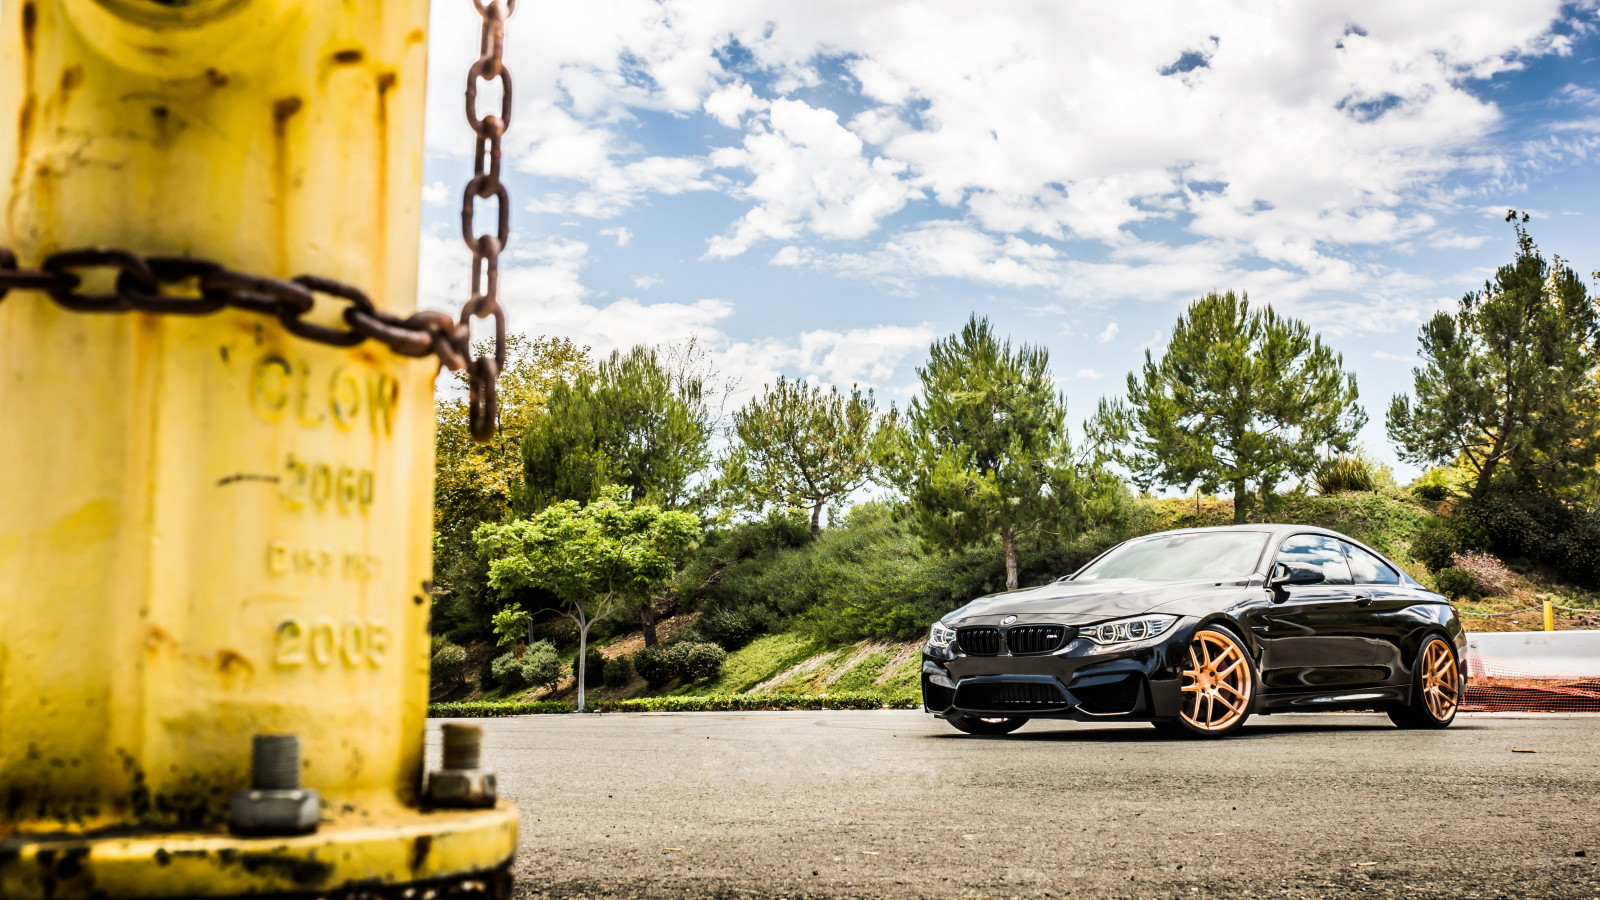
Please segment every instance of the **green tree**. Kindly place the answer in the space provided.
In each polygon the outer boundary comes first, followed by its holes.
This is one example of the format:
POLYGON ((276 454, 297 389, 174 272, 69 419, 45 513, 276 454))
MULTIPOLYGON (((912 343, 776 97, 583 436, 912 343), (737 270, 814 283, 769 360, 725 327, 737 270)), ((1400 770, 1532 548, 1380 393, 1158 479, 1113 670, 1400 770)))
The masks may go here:
MULTIPOLYGON (((551 390, 589 371, 588 351, 565 338, 507 336, 507 365, 499 380, 500 426, 490 441, 481 445, 470 438, 466 401, 463 396, 443 397, 436 404, 435 502, 434 506, 436 594, 447 597, 457 616, 479 616, 478 627, 486 627, 480 607, 486 593, 486 576, 471 539, 474 530, 482 523, 503 521, 512 511, 512 497, 523 475, 519 448, 528 423, 542 415, 551 390)), ((465 372, 451 373, 464 396, 467 382, 465 372)), ((488 346, 479 346, 476 353, 489 352, 488 346)))
MULTIPOLYGON (((710 460, 711 417, 704 402, 702 381, 689 363, 670 370, 655 349, 639 346, 628 352, 615 351, 591 373, 552 387, 546 413, 527 429, 522 446, 524 488, 517 504, 523 512, 533 512, 566 499, 586 503, 612 484, 623 486, 629 498, 673 509, 697 509, 701 501, 695 482, 710 460)), ((648 647, 657 643, 655 599, 644 597, 635 608, 648 647)))
POLYGON ((592 372, 552 387, 546 414, 528 427, 522 445, 524 490, 519 506, 528 513, 563 500, 589 501, 608 485, 624 485, 629 497, 675 509, 694 505, 694 480, 710 461, 711 418, 704 405, 702 381, 694 376, 676 377, 666 369, 656 350, 641 345, 628 352, 615 351, 592 372))
POLYGON ((1342 356, 1329 349, 1300 321, 1278 315, 1270 306, 1251 310, 1247 295, 1208 293, 1177 319, 1169 344, 1158 362, 1147 350, 1142 375, 1129 373, 1126 400, 1104 400, 1087 428, 1093 441, 1132 473, 1141 488, 1156 483, 1211 493, 1225 487, 1232 489, 1235 523, 1245 523, 1253 485, 1263 497, 1288 478, 1306 478, 1329 453, 1348 452, 1367 417, 1358 404, 1355 376, 1342 368, 1342 356))
POLYGON ((895 433, 897 416, 893 408, 880 420, 872 395, 853 387, 847 398, 836 390, 780 379, 733 415, 733 425, 738 441, 723 460, 723 483, 741 502, 760 510, 771 504, 810 509, 810 533, 818 535, 822 511, 827 503, 861 488, 876 475, 888 441, 895 433))
POLYGON ((1055 390, 1044 348, 1024 344, 1016 349, 996 336, 987 320, 973 315, 960 333, 932 343, 928 364, 918 370, 923 394, 911 402, 895 463, 896 478, 908 495, 919 535, 928 545, 956 551, 999 538, 1007 590, 1019 587, 1017 539, 1044 534, 1070 541, 1095 516, 1109 509, 1119 489, 1114 479, 1096 464, 1073 457, 1065 427, 1065 401, 1055 390))
POLYGON ((550 505, 528 518, 480 526, 474 535, 480 552, 488 563, 490 584, 503 597, 511 597, 520 590, 547 589, 564 603, 561 612, 578 625, 577 709, 584 710, 585 658, 590 627, 628 605, 648 600, 654 590, 672 576, 681 557, 700 532, 698 516, 630 499, 626 488, 609 485, 585 506, 571 499, 550 505))
POLYGON ((1388 434, 1406 460, 1422 465, 1461 462, 1473 473, 1472 494, 1482 496, 1499 477, 1516 489, 1556 493, 1591 477, 1600 447, 1600 314, 1578 275, 1558 258, 1547 264, 1524 227, 1526 215, 1514 223, 1518 247, 1514 261, 1500 268, 1481 291, 1465 294, 1454 313, 1441 311, 1423 326, 1419 339, 1425 366, 1414 370, 1415 403, 1406 395, 1395 396, 1387 417, 1388 434))

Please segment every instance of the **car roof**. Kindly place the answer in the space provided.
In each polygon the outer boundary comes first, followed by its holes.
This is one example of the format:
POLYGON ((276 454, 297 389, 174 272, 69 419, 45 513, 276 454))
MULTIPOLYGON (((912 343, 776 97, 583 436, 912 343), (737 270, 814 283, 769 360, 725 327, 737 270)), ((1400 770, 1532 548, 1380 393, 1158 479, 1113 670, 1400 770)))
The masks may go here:
MULTIPOLYGON (((1320 534, 1346 541, 1377 556, 1391 566, 1399 575, 1404 583, 1416 585, 1414 580, 1385 554, 1344 533, 1318 526, 1281 523, 1247 523, 1222 526, 1211 526, 1175 529, 1143 535, 1129 540, 1138 540, 1168 535, 1224 532, 1265 533, 1275 538, 1295 534, 1320 534)), ((1264 550, 1257 566, 1258 572, 1270 557, 1271 547, 1264 550)))

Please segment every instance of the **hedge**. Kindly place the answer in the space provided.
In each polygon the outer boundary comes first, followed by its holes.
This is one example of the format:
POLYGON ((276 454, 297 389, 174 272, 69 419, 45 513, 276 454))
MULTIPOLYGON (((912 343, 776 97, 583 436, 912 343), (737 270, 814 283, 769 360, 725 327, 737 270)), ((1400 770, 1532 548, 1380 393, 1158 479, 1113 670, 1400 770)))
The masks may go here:
MULTIPOLYGON (((872 693, 806 694, 739 694, 700 696, 654 697, 620 700, 593 699, 587 704, 592 712, 672 712, 717 711, 881 709, 886 708, 917 708, 917 703, 895 702, 872 693)), ((430 704, 428 716, 438 718, 474 718, 574 712, 573 703, 560 701, 462 701, 430 704)))

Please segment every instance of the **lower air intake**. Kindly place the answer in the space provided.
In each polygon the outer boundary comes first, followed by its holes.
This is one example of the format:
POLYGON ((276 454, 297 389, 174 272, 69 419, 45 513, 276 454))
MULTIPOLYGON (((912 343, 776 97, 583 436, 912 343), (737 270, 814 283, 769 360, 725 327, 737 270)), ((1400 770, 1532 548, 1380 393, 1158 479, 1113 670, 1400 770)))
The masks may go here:
POLYGON ((961 709, 987 711, 1039 712, 1068 709, 1070 704, 1059 687, 1043 682, 984 682, 975 684, 964 684, 958 687, 954 705, 961 709))

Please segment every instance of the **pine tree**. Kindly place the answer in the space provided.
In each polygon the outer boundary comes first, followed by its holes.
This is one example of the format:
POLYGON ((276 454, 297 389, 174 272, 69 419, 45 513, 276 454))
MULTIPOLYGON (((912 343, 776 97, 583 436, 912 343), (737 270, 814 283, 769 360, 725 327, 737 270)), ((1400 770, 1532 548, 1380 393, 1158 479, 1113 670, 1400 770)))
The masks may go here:
POLYGON ((1480 496, 1499 480, 1518 490, 1553 494, 1591 477, 1600 447, 1600 314, 1578 275, 1559 258, 1547 264, 1513 210, 1506 219, 1515 222, 1518 250, 1514 262, 1500 268, 1482 291, 1465 294, 1454 314, 1441 311, 1424 325, 1419 338, 1425 365, 1414 371, 1415 403, 1405 395, 1395 396, 1388 412, 1388 432, 1405 459, 1423 465, 1462 461, 1475 475, 1472 493, 1480 496))
POLYGON ((973 315, 959 334, 933 342, 928 363, 918 370, 923 394, 911 402, 896 474, 908 496, 919 532, 928 545, 956 550, 999 538, 1008 590, 1019 587, 1018 539, 1028 535, 1048 534, 1068 540, 1116 497, 1118 486, 1102 469, 1073 459, 1065 428, 1065 400, 1055 391, 1046 349, 1025 344, 1015 349, 997 337, 987 320, 973 315))
POLYGON ((847 398, 837 390, 780 379, 734 414, 733 423, 737 442, 723 461, 723 483, 739 503, 760 509, 770 503, 809 508, 811 535, 819 534, 821 515, 825 505, 862 487, 876 475, 886 442, 895 432, 897 416, 893 410, 879 419, 872 395, 853 387, 847 398))
POLYGON ((1358 394, 1354 375, 1342 370, 1342 359, 1299 321, 1276 314, 1270 306, 1252 311, 1246 295, 1210 293, 1190 306, 1175 324, 1170 342, 1159 361, 1147 350, 1142 375, 1128 374, 1126 400, 1103 400, 1088 428, 1094 440, 1130 471, 1142 487, 1158 484, 1210 492, 1226 487, 1234 494, 1234 522, 1245 523, 1253 487, 1264 496, 1287 478, 1305 478, 1329 452, 1348 452, 1367 417, 1356 403, 1358 394))

